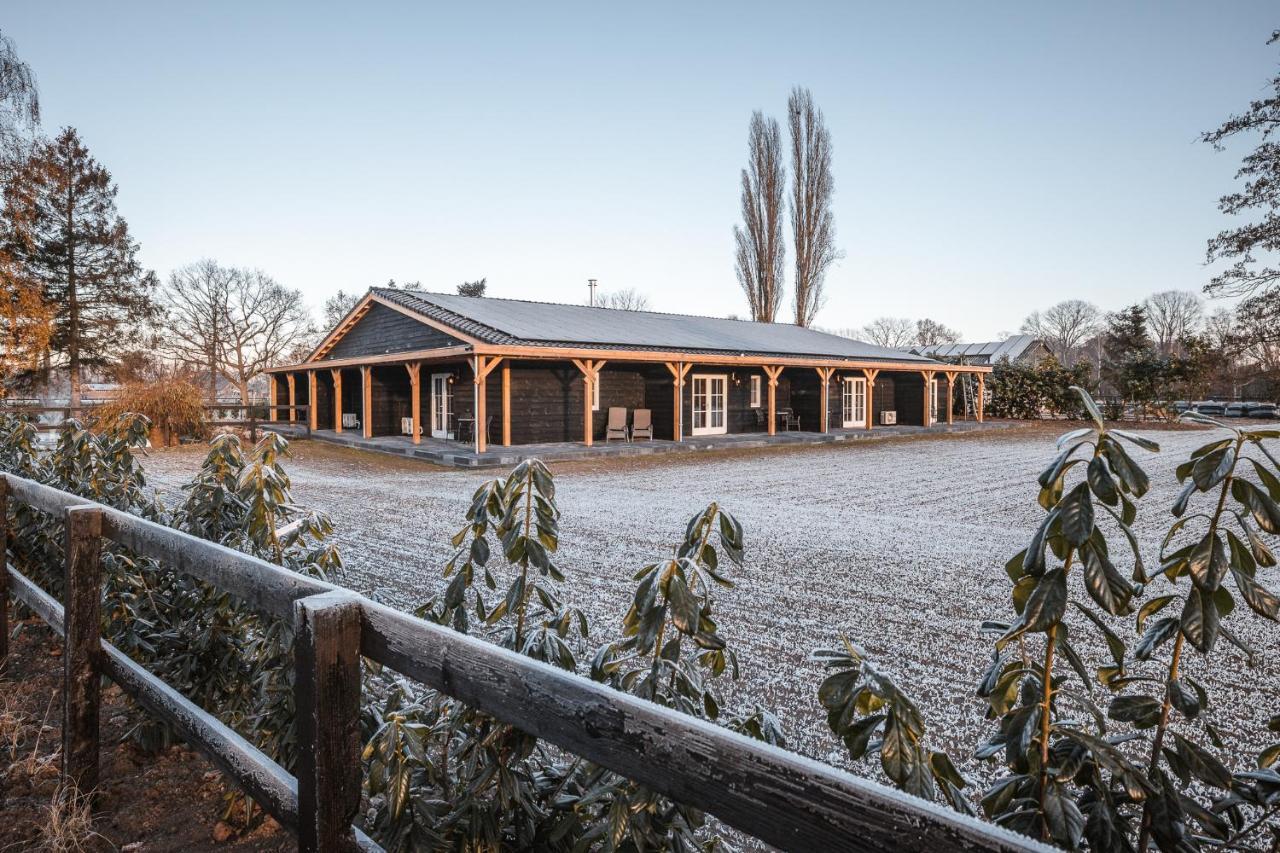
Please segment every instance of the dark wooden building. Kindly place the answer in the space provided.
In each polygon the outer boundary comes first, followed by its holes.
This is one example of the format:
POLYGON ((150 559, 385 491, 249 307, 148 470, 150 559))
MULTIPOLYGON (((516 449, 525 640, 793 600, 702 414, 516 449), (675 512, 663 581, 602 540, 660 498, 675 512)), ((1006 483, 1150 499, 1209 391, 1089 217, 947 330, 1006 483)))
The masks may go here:
POLYGON ((959 373, 975 373, 980 388, 990 367, 944 364, 928 358, 791 325, 376 288, 361 300, 303 363, 269 370, 271 401, 279 406, 307 404, 312 430, 359 431, 363 436, 404 435, 417 443, 425 437, 473 443, 479 453, 491 442, 504 445, 604 441, 609 409, 624 408, 628 425, 649 414, 655 439, 681 441, 685 436, 800 430, 871 429, 882 423, 927 425, 952 418, 952 392, 959 373))

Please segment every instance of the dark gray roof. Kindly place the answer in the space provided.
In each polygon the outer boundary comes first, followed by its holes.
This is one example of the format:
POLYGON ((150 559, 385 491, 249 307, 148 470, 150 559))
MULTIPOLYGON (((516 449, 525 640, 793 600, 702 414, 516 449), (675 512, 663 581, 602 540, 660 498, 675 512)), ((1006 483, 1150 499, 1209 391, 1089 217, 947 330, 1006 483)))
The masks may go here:
POLYGON ((622 349, 668 350, 695 353, 725 353, 759 355, 812 356, 908 362, 931 363, 929 358, 789 324, 757 322, 484 297, 474 297, 374 287, 375 294, 485 342, 498 345, 563 346, 622 349))
POLYGON ((1003 341, 972 343, 943 344, 930 347, 915 346, 908 349, 912 353, 926 355, 935 358, 984 358, 993 363, 1006 357, 1011 361, 1016 360, 1039 340, 1034 335, 1014 335, 1003 341))

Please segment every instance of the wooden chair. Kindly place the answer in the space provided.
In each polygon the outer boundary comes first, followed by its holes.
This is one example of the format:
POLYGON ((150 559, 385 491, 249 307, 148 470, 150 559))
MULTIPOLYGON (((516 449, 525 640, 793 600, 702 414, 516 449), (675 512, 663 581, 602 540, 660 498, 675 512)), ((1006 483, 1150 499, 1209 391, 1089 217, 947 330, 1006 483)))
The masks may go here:
POLYGON ((647 409, 636 409, 634 415, 631 430, 631 437, 633 440, 642 435, 652 442, 653 438, 653 428, 651 410, 647 409))
POLYGON ((790 408, 783 408, 778 411, 779 415, 783 418, 785 431, 800 431, 801 429, 799 416, 795 414, 794 410, 790 408))
POLYGON ((627 409, 623 407, 609 407, 608 412, 608 418, 606 432, 606 443, 616 437, 624 441, 629 440, 626 422, 627 418, 627 409))
POLYGON ((354 413, 343 413, 342 418, 342 424, 344 429, 359 429, 361 425, 358 415, 354 413))

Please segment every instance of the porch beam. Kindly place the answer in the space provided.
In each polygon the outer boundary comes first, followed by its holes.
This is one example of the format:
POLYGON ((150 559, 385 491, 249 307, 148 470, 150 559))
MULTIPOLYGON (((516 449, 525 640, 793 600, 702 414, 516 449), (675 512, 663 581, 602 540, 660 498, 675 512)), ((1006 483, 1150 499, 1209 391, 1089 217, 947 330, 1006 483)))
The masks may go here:
POLYGON ((574 363, 582 373, 584 378, 584 445, 589 447, 593 445, 593 433, 594 429, 593 416, 593 397, 600 369, 606 364, 606 360, 572 359, 574 363))
POLYGON ((371 366, 361 366, 363 408, 362 417, 362 434, 364 438, 373 438, 371 421, 372 409, 371 366))
POLYGON ((286 380, 288 392, 289 413, 288 420, 291 424, 296 421, 296 381, 295 374, 291 372, 286 375, 286 380))
POLYGON ((308 424, 311 431, 318 430, 318 400, 317 371, 311 370, 307 372, 308 382, 308 424))
POLYGON ((477 454, 487 451, 487 377, 503 360, 503 356, 491 356, 477 355, 471 361, 474 377, 473 381, 475 388, 475 402, 474 441, 477 454))
POLYGON ((978 384, 978 391, 976 408, 977 422, 981 423, 984 422, 984 408, 985 372, 977 372, 978 384))
POLYGON ((421 362, 408 362, 405 366, 409 375, 411 390, 412 444, 419 444, 421 440, 420 407, 421 396, 420 391, 420 382, 421 362))
POLYGON ((825 433, 829 431, 829 389, 831 377, 835 369, 831 367, 814 367, 822 383, 821 392, 821 416, 820 420, 821 428, 821 432, 825 433))
POLYGON ((502 411, 503 418, 502 429, 502 443, 505 448, 511 446, 510 396, 510 365, 504 362, 502 374, 502 411))
POLYGON ((343 430, 342 417, 343 406, 342 383, 342 370, 339 368, 330 369, 333 384, 334 414, 334 429, 336 433, 341 434, 343 430))
POLYGON ((762 367, 768 379, 768 433, 771 437, 776 434, 776 388, 779 376, 783 369, 783 366, 774 366, 766 365, 762 367))
POLYGON ((865 402, 865 428, 870 431, 873 427, 874 421, 874 392, 875 382, 880 370, 878 369, 864 368, 863 373, 866 379, 865 402))
POLYGON ((934 381, 935 371, 929 370, 920 371, 924 381, 923 407, 923 414, 922 418, 923 424, 926 428, 932 426, 932 404, 934 389, 933 379, 934 381))
POLYGON ((666 362, 665 365, 673 377, 673 440, 680 443, 683 438, 683 398, 682 389, 692 365, 682 362, 666 362))
POLYGON ((947 417, 946 421, 948 425, 953 425, 954 405, 954 386, 957 375, 957 371, 946 371, 946 375, 948 387, 947 396, 947 417))
POLYGON ((269 421, 274 422, 278 420, 277 399, 277 391, 278 381, 276 375, 272 374, 268 374, 268 401, 269 405, 268 416, 269 421))

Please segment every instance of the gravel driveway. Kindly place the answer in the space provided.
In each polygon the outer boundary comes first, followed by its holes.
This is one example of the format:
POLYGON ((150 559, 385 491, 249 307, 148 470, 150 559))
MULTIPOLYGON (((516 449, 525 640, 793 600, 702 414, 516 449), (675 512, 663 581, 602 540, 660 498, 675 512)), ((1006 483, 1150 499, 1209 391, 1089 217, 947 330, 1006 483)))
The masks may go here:
MULTIPOLYGON (((842 631, 864 646, 921 704, 936 744, 950 750, 964 771, 984 774, 968 756, 991 731, 972 689, 989 659, 990 642, 978 629, 985 618, 1009 618, 1008 581, 1001 567, 1023 545, 1041 518, 1034 477, 1053 455, 1054 428, 1034 427, 997 433, 895 440, 844 447, 566 464, 555 468, 563 520, 559 564, 569 578, 565 597, 592 617, 593 645, 615 637, 632 593, 631 574, 648 561, 669 553, 690 516, 714 499, 739 517, 747 534, 747 565, 738 575, 738 588, 721 593, 718 605, 722 633, 738 650, 745 674, 735 693, 738 702, 760 701, 778 713, 793 749, 840 764, 843 753, 827 731, 815 696, 822 672, 807 661, 810 650, 836 642, 842 631)), ((442 587, 441 568, 449 553, 448 538, 460 525, 472 491, 491 474, 449 470, 315 442, 297 442, 290 467, 297 500, 332 516, 347 566, 346 585, 410 608, 442 587)), ((1280 630, 1241 607, 1226 622, 1259 651, 1254 666, 1224 641, 1213 654, 1226 678, 1205 676, 1227 734, 1243 749, 1263 746, 1267 716, 1280 711, 1280 630)), ((1165 450, 1157 456, 1133 449, 1153 480, 1152 492, 1140 505, 1137 533, 1152 564, 1177 490, 1173 467, 1210 436, 1198 431, 1150 432, 1165 450)), ((169 502, 199 463, 200 450, 159 452, 146 462, 154 484, 169 502)), ((1087 661, 1104 663, 1106 650, 1080 626, 1073 634, 1087 661)), ((1204 663, 1193 653, 1186 667, 1193 676, 1204 673, 1204 663)), ((1261 576, 1274 590, 1278 572, 1271 569, 1261 576)))

